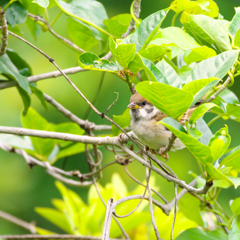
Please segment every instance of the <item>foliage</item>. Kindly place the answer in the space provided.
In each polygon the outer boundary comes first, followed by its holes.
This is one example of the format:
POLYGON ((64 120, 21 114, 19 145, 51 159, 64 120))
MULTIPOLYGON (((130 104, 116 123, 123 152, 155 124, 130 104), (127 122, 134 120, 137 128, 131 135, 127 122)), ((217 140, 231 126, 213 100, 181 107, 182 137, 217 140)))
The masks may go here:
MULTIPOLYGON (((238 187, 240 183, 238 175, 240 171, 239 163, 240 145, 229 149, 231 138, 227 124, 213 134, 209 127, 217 119, 240 121, 240 106, 238 98, 229 88, 240 73, 239 51, 240 43, 240 8, 235 8, 236 12, 231 21, 227 21, 219 12, 217 4, 212 0, 174 0, 168 8, 156 11, 144 19, 137 19, 133 13, 134 3, 131 7, 131 14, 120 14, 109 19, 103 4, 94 0, 75 0, 69 1, 55 0, 15 1, 1 0, 1 6, 5 12, 7 22, 12 31, 18 33, 16 26, 26 24, 34 38, 38 37, 40 30, 53 32, 52 26, 59 16, 49 25, 47 10, 53 7, 58 9, 67 16, 66 26, 72 42, 55 35, 59 40, 78 53, 78 63, 82 70, 92 70, 114 74, 129 87, 132 93, 136 85, 136 90, 153 105, 168 116, 159 122, 180 139, 199 164, 201 176, 194 174, 199 186, 214 183, 211 189, 197 198, 187 193, 179 202, 173 237, 177 239, 238 239, 240 234, 239 226, 240 202, 238 198, 233 200, 231 204, 233 216, 229 217, 216 201, 221 188, 238 187), (198 104, 189 119, 183 125, 179 123, 188 109, 193 107, 198 104), (162 27, 163 23, 173 10, 172 26, 162 27), (131 17, 136 21, 136 28, 127 36, 123 35, 129 30, 131 17), (214 224, 214 231, 209 231, 205 215, 210 215, 210 219, 214 224), (209 112, 216 114, 208 124, 203 117, 209 112), (212 211, 224 222, 218 225, 215 217, 208 213, 212 211), (180 27, 175 26, 176 17, 180 14, 180 27), (223 231, 220 225, 225 226, 224 230, 230 229, 228 237, 223 231), (46 20, 36 15, 45 11, 46 20), (106 57, 109 50, 112 55, 106 57)), ((24 149, 28 155, 33 157, 51 167, 59 159, 83 152, 86 153, 91 172, 100 171, 102 154, 98 152, 97 144, 102 144, 100 140, 89 145, 88 139, 96 137, 93 128, 86 128, 86 122, 80 124, 73 120, 77 116, 64 112, 73 122, 54 124, 47 121, 31 107, 31 94, 35 94, 47 111, 46 97, 36 84, 29 82, 29 77, 33 76, 31 65, 27 62, 12 49, 8 49, 0 58, 0 73, 4 79, 0 84, 14 83, 23 101, 24 109, 21 117, 23 128, 28 129, 46 131, 54 136, 47 139, 43 137, 29 134, 31 142, 20 143, 18 138, 11 136, 5 143, 17 149, 24 149), (53 133, 73 134, 71 136, 91 136, 81 141, 68 141, 68 137, 63 139, 53 133), (89 152, 93 149, 96 163, 93 163, 93 158, 89 152)), ((87 204, 74 192, 68 189, 58 181, 56 185, 64 200, 54 199, 52 203, 56 209, 36 208, 37 212, 69 234, 82 235, 101 236, 105 217, 105 209, 93 186, 90 187, 87 204)), ((151 239, 155 237, 147 207, 147 202, 143 202, 132 216, 121 221, 122 225, 132 239, 151 239)), ((139 191, 128 192, 127 188, 119 176, 114 174, 110 183, 104 187, 97 185, 106 203, 109 198, 119 199, 139 191)), ((169 239, 174 217, 173 210, 168 217, 159 208, 153 207, 161 237, 169 239)), ((112 136, 104 138, 105 132, 98 136, 108 140, 121 133, 119 126, 125 129, 130 125, 129 110, 125 110, 121 115, 113 115, 112 136)), ((132 154, 126 153, 118 155, 118 150, 112 149, 117 158, 124 159, 123 165, 137 156, 132 147, 128 146, 132 154)), ((65 175, 73 177, 78 176, 81 183, 98 175, 93 173, 91 177, 81 175, 79 170, 76 175, 73 171, 65 175)), ((111 226, 111 237, 119 237, 123 234, 115 222, 111 226)), ((129 212, 134 208, 134 204, 121 204, 117 211, 129 212)), ((37 228, 40 235, 48 231, 37 228)), ((157 190, 157 183, 150 186, 157 190)), ((107 115, 96 112, 103 118, 107 115)), ((111 141, 103 145, 114 145, 111 141)))

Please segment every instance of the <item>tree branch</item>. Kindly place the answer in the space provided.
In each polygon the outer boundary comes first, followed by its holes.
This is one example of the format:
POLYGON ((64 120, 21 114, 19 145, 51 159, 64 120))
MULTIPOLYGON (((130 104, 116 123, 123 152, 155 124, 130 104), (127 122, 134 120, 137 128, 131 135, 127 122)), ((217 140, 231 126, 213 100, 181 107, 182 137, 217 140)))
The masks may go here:
POLYGON ((4 55, 6 52, 6 48, 8 44, 8 27, 7 22, 5 16, 5 12, 2 8, 1 6, 0 9, 0 21, 2 36, 1 38, 2 42, 0 50, 0 56, 4 55))

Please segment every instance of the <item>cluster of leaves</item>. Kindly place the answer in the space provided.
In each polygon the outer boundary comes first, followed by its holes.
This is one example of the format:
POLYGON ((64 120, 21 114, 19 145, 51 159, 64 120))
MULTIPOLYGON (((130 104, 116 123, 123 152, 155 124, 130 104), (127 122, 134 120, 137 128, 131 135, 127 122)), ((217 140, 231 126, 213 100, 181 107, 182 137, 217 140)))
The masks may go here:
MULTIPOLYGON (((86 51, 91 50, 94 46, 99 45, 101 54, 89 52, 84 53, 79 56, 79 65, 83 68, 93 70, 109 72, 117 75, 131 87, 135 84, 138 92, 169 117, 160 122, 175 134, 202 165, 204 170, 202 177, 197 177, 199 188, 207 181, 214 180, 214 187, 227 188, 233 185, 237 187, 240 183, 238 176, 240 170, 239 158, 240 146, 228 150, 231 139, 226 125, 213 135, 203 118, 204 114, 210 111, 225 119, 240 121, 240 108, 239 101, 233 92, 227 89, 223 82, 227 75, 232 79, 228 87, 234 83, 234 77, 239 76, 240 69, 238 59, 240 43, 240 8, 236 8, 236 13, 230 22, 225 20, 219 13, 216 3, 211 0, 174 0, 168 9, 157 11, 141 21, 137 22, 136 30, 125 39, 121 38, 128 28, 131 18, 131 14, 121 14, 109 19, 102 4, 93 0, 74 0, 67 2, 60 0, 34 0, 21 0, 17 1, 1 0, 1 7, 6 7, 6 17, 10 31, 21 34, 19 24, 25 23, 36 39, 40 30, 49 31, 48 26, 42 22, 36 21, 27 14, 41 15, 45 8, 59 8, 67 17, 67 27, 69 35, 74 43, 86 51), (197 107, 184 127, 178 123, 185 111, 201 99, 205 101, 223 87, 225 88, 211 103, 204 103, 197 107), (175 11, 171 27, 161 28, 162 23, 168 16, 169 11, 175 11), (100 58, 110 50, 115 60, 111 61, 100 58), (181 28, 174 26, 175 20, 180 13, 181 28), (142 81, 138 83, 137 73, 141 74, 142 81)), ((25 107, 22 118, 23 126, 27 128, 51 131, 72 133, 81 135, 85 133, 76 124, 66 123, 56 125, 49 123, 30 107, 31 101, 29 94, 34 93, 46 109, 46 104, 42 93, 35 84, 29 84, 27 77, 32 76, 32 70, 28 63, 12 50, 8 49, 6 54, 0 57, 0 72, 6 81, 16 81, 18 91, 22 98, 25 107)), ((104 208, 100 207, 99 200, 91 189, 89 197, 91 208, 82 201, 76 194, 57 183, 64 200, 54 200, 53 204, 59 210, 37 209, 39 213, 43 215, 68 233, 77 234, 85 234, 89 232, 94 236, 100 235, 98 226, 102 224, 104 216, 104 208), (80 215, 84 213, 90 217, 85 221, 81 221, 80 215), (94 211, 92 206, 96 207, 98 214, 94 211)), ((42 140, 38 138, 31 138, 31 144, 26 140, 22 147, 39 159, 54 163, 57 159, 84 151, 84 145, 56 140, 42 140)), ((180 203, 181 214, 196 222, 198 226, 205 227, 200 212, 205 211, 197 199, 193 200, 189 196, 182 199, 180 203), (186 203, 191 212, 184 207, 186 203)), ((176 239, 194 239, 194 234, 206 239, 228 239, 223 233, 218 231, 206 233, 198 229, 192 229, 184 232, 176 239)), ((240 234, 238 217, 239 213, 239 199, 235 199, 231 206, 234 215, 229 219, 223 217, 231 230, 228 238, 232 240, 235 234, 240 234)), ((126 220, 126 229, 130 231, 134 228, 141 228, 141 219, 150 219, 144 212, 137 212, 133 221, 126 220)), ((116 193, 113 189, 119 189, 119 185, 113 179, 114 184, 101 191, 106 198, 116 196, 116 198, 126 196, 127 190, 116 193)), ((124 128, 130 125, 130 117, 127 109, 121 116, 114 116, 114 120, 124 128)), ((162 227, 164 215, 157 209, 157 223, 162 227)), ((214 197, 207 195, 206 200, 211 202, 218 197, 213 187, 212 193, 214 197)), ((116 237, 120 235, 118 227, 113 225, 111 229, 116 237)), ((114 125, 113 135, 120 134, 119 130, 114 125)), ((170 217, 165 228, 170 231, 170 217)), ((174 232, 180 225, 182 230, 187 229, 177 223, 174 232)), ((164 233, 159 234, 164 237, 164 233)))
MULTIPOLYGON (((106 209, 100 199, 94 186, 91 186, 88 195, 88 204, 85 203, 76 193, 71 190, 66 188, 62 183, 56 181, 56 185, 60 192, 63 199, 53 199, 52 204, 57 209, 38 207, 36 208, 36 212, 67 233, 77 235, 82 235, 101 236, 104 223, 106 209)), ((122 225, 129 235, 130 239, 150 239, 154 238, 154 231, 150 223, 150 216, 147 201, 144 201, 135 213, 128 218, 120 219, 122 225)), ((128 191, 126 186, 118 174, 114 173, 110 182, 103 188, 98 182, 97 186, 105 202, 107 202, 109 198, 119 199, 131 195, 141 194, 144 189, 140 186, 130 192, 128 191)), ((158 208, 154 209, 158 216, 156 220, 159 227, 161 236, 168 240, 172 225, 173 213, 172 211, 169 216, 167 216, 158 208)), ((184 229, 192 228, 198 226, 195 222, 186 218, 179 209, 178 214, 179 218, 177 219, 176 226, 174 230, 174 236, 177 236, 184 229)), ((131 211, 135 207, 139 200, 133 200, 126 204, 122 204, 117 207, 116 211, 121 214, 125 214, 131 211)), ((116 222, 112 220, 110 236, 114 238, 120 237, 122 233, 116 222)), ((40 228, 36 228, 39 234, 54 234, 54 233, 40 228)), ((151 178, 151 185, 154 189, 158 189, 154 178, 151 178)))

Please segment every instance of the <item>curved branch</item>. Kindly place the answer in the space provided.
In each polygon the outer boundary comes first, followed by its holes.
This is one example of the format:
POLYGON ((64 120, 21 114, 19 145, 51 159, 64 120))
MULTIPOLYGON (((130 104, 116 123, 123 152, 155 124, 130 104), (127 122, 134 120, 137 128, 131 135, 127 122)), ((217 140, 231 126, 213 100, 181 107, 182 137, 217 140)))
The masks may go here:
POLYGON ((7 22, 5 16, 5 12, 2 8, 1 6, 0 11, 0 22, 2 35, 1 40, 2 38, 2 42, 0 50, 0 56, 4 55, 6 53, 6 49, 8 44, 8 27, 7 22))

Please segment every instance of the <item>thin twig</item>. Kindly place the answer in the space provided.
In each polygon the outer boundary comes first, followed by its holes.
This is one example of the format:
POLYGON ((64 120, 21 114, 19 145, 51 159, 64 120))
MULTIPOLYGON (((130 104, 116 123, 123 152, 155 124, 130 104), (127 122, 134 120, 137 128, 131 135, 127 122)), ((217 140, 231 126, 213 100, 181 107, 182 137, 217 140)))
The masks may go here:
POLYGON ((168 145, 162 152, 163 155, 170 151, 173 145, 175 140, 176 140, 177 137, 172 133, 172 134, 169 141, 168 145))
POLYGON ((0 21, 2 36, 1 38, 2 42, 0 50, 0 56, 4 55, 6 52, 6 48, 8 44, 8 27, 7 22, 5 16, 5 12, 2 8, 1 6, 0 9, 0 21))
POLYGON ((28 13, 28 17, 33 20, 37 22, 38 21, 42 22, 46 25, 48 29, 55 37, 59 39, 68 46, 76 51, 80 53, 85 53, 85 51, 77 46, 77 45, 65 38, 59 35, 53 30, 51 26, 46 20, 39 16, 34 15, 30 13, 28 13))
MULTIPOLYGON (((11 215, 8 213, 4 212, 0 210, 0 217, 19 226, 23 228, 28 230, 28 231, 32 233, 36 233, 36 229, 34 223, 29 223, 17 218, 16 217, 11 215)), ((5 237, 0 236, 0 239, 5 237)))
POLYGON ((178 202, 177 197, 177 184, 174 184, 175 192, 175 196, 174 201, 175 199, 174 214, 172 226, 171 233, 171 240, 173 240, 173 232, 176 219, 177 209, 177 200, 178 202))
POLYGON ((111 225, 112 211, 113 211, 112 207, 113 199, 111 198, 108 200, 106 214, 104 224, 103 232, 102 236, 102 240, 109 240, 110 230, 111 225))
POLYGON ((104 114, 105 115, 106 115, 108 111, 109 111, 111 107, 115 105, 115 104, 118 100, 119 94, 118 92, 113 92, 117 94, 117 96, 116 100, 114 100, 112 104, 108 107, 104 114))
POLYGON ((148 190, 149 202, 149 207, 151 218, 152 223, 156 237, 157 237, 157 240, 160 240, 161 239, 160 236, 157 226, 154 215, 153 207, 152 198, 151 192, 150 179, 151 170, 147 168, 145 168, 146 170, 147 186, 148 190))
MULTIPOLYGON (((128 170, 126 165, 124 165, 125 172, 127 173, 130 178, 131 178, 140 185, 146 188, 146 187, 147 186, 142 183, 137 179, 133 176, 131 174, 128 170)), ((159 193, 154 189, 152 187, 151 190, 152 191, 157 195, 167 204, 168 204, 168 201, 159 193)))
MULTIPOLYGON (((124 229, 121 224, 115 216, 113 216, 114 219, 120 228, 123 234, 126 239, 130 239, 128 235, 124 229)), ((103 198, 102 197, 102 196, 96 183, 95 179, 93 179, 93 182, 95 187, 100 199, 101 199, 102 202, 105 207, 107 208, 107 206, 103 198)))

